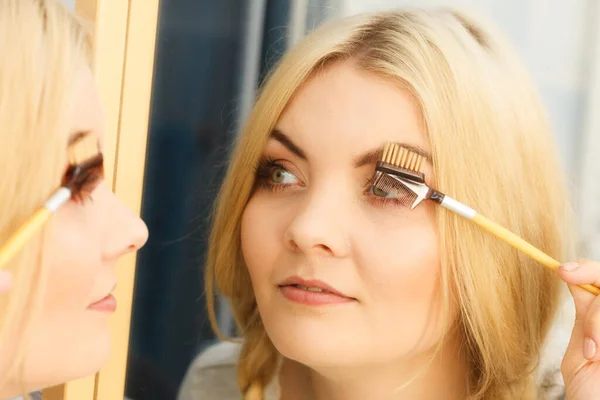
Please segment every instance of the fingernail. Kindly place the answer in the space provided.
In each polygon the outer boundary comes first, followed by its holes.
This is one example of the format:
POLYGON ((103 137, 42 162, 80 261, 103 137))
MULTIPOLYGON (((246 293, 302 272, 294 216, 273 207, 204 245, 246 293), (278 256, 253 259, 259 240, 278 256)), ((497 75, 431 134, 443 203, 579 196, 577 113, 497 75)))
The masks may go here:
POLYGON ((586 359, 591 360, 593 359, 595 355, 597 350, 597 346, 594 340, 590 338, 586 338, 584 344, 584 348, 583 352, 586 359))
POLYGON ((576 262, 567 262, 561 266, 562 269, 568 272, 572 272, 573 271, 579 267, 579 264, 576 262))

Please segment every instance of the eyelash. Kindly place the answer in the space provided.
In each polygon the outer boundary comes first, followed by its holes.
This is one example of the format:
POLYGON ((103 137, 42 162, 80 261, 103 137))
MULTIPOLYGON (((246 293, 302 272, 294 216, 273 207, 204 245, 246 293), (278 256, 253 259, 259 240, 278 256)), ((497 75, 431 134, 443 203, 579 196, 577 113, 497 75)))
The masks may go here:
POLYGON ((81 205, 85 205, 88 201, 93 202, 92 193, 96 188, 100 182, 104 177, 103 168, 99 167, 97 168, 91 168, 87 173, 81 182, 73 189, 72 198, 75 202, 81 205))
MULTIPOLYGON (((270 157, 266 157, 261 159, 260 159, 255 171, 255 189, 263 189, 272 192, 280 192, 287 189, 290 185, 288 184, 278 184, 270 181, 272 172, 277 169, 280 169, 288 173, 292 173, 288 169, 283 166, 281 162, 270 157)), ((373 177, 369 177, 365 183, 365 193, 367 196, 369 203, 375 206, 380 207, 394 206, 406 208, 401 199, 395 198, 387 198, 376 195, 372 193, 372 189, 373 177)))
POLYGON ((408 208, 405 203, 402 199, 394 197, 390 197, 390 198, 378 196, 372 193, 373 185, 373 180, 374 176, 372 176, 366 180, 365 187, 367 188, 368 196, 368 201, 374 205, 382 207, 393 206, 404 208, 408 208))

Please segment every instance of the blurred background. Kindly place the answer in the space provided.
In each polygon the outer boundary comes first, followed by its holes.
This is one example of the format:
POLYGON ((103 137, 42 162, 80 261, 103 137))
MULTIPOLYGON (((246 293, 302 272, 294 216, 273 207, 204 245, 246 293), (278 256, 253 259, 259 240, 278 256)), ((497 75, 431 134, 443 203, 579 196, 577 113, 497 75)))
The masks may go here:
MULTIPOLYGON (((150 239, 139 255, 134 303, 126 396, 134 400, 172 400, 189 364, 201 350, 215 341, 207 320, 203 295, 203 261, 206 249, 207 221, 213 200, 223 174, 229 147, 250 109, 258 86, 265 75, 287 49, 313 28, 330 19, 362 12, 406 6, 454 6, 478 13, 496 23, 509 37, 532 74, 545 103, 559 143, 563 162, 570 175, 582 233, 582 252, 595 259, 600 259, 600 147, 600 8, 597 0, 446 0, 161 0, 142 216, 150 229, 150 239)), ((219 323, 225 332, 233 332, 233 326, 226 304, 221 302, 218 309, 219 323)), ((63 0, 72 7, 75 0, 63 0)))

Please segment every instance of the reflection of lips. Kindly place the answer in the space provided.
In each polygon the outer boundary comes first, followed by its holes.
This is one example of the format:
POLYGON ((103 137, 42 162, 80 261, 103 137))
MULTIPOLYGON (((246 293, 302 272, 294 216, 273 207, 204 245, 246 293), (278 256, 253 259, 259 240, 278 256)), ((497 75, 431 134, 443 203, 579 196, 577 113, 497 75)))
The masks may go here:
POLYGON ((116 299, 112 294, 108 294, 107 296, 100 300, 96 302, 89 305, 88 309, 96 311, 111 313, 116 311, 117 304, 116 299))

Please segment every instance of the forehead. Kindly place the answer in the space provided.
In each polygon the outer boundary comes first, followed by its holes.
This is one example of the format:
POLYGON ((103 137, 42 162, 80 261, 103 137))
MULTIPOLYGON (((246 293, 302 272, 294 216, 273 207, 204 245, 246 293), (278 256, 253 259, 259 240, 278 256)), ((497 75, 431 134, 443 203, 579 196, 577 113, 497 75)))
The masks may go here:
POLYGON ((79 71, 75 81, 75 101, 71 118, 69 131, 65 133, 67 134, 66 140, 73 135, 79 132, 90 132, 98 137, 101 147, 104 139, 104 125, 102 111, 95 81, 91 71, 88 67, 82 67, 79 71))
POLYGON ((339 155, 347 154, 351 156, 382 145, 386 142, 402 142, 428 149, 429 147, 422 123, 418 106, 412 95, 398 84, 390 80, 359 69, 352 62, 339 62, 328 67, 308 80, 299 90, 283 113, 277 125, 278 129, 282 130, 309 154, 332 156, 332 151, 339 155))

